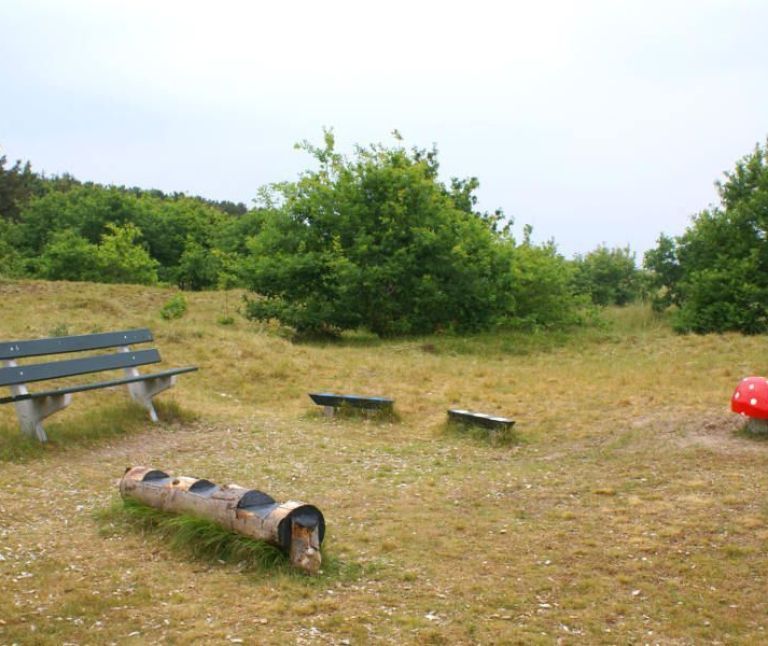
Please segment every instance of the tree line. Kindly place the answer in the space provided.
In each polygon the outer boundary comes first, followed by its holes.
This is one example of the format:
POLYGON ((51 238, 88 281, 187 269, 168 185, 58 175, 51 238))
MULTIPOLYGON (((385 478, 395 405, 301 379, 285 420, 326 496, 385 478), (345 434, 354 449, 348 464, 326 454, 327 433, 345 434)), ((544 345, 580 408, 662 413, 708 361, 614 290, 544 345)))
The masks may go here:
POLYGON ((0 275, 46 279, 176 285, 186 290, 244 287, 252 291, 244 312, 254 319, 277 319, 301 333, 330 334, 363 327, 383 336, 487 329, 499 325, 532 326, 567 325, 583 321, 591 306, 624 305, 640 298, 650 298, 657 310, 672 307, 680 330, 739 329, 750 332, 763 331, 767 320, 759 271, 768 256, 765 250, 766 189, 765 150, 760 148, 739 163, 720 186, 722 206, 699 213, 686 233, 677 238, 662 235, 639 269, 631 249, 601 246, 569 261, 558 252, 554 241, 535 245, 527 226, 520 241, 513 236, 510 222, 501 211, 489 213, 477 211, 477 178, 440 180, 437 149, 406 148, 396 132, 395 145, 357 147, 349 158, 336 151, 333 133, 327 130, 320 146, 305 142, 298 146, 311 156, 315 166, 292 181, 261 188, 253 206, 154 190, 82 182, 68 175, 48 177, 33 171, 29 163, 9 165, 5 157, 0 158, 0 275))

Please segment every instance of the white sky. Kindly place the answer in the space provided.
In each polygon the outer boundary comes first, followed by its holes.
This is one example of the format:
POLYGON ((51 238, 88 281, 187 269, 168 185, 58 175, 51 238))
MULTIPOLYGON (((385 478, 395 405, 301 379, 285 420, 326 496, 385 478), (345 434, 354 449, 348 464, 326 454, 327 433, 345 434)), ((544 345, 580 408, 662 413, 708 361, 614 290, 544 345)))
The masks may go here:
POLYGON ((660 232, 681 234, 692 215, 717 199, 712 183, 768 134, 768 4, 765 0, 464 2, 343 2, 338 0, 277 2, 144 0, 0 0, 0 146, 10 160, 27 159, 46 174, 69 172, 80 179, 181 191, 250 204, 261 184, 293 179, 313 162, 292 145, 305 138, 320 143, 323 126, 334 127, 341 152, 351 152, 353 143, 392 142, 389 133, 396 127, 410 145, 439 147, 443 178, 478 176, 481 209, 503 208, 520 226, 531 223, 536 241, 554 238, 563 254, 584 253, 603 243, 642 252, 653 245, 660 232))

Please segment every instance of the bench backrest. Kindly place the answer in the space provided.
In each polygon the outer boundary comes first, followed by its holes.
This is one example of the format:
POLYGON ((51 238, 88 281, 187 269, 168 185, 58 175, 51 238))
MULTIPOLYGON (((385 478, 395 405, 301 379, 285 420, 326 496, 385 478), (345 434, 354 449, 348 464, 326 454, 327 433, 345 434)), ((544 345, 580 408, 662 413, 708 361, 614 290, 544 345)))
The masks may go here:
POLYGON ((17 341, 0 341, 0 360, 13 360, 21 358, 57 354, 103 349, 126 346, 141 343, 151 342, 153 338, 150 329, 139 329, 125 331, 69 336, 17 341))
POLYGON ((123 368, 127 368, 159 362, 161 357, 156 349, 148 349, 87 357, 67 360, 0 368, 0 386, 10 386, 46 380, 92 373, 123 368))
POLYGON ((153 341, 153 337, 149 328, 123 331, 16 341, 0 341, 0 362, 7 362, 11 365, 0 368, 0 386, 17 386, 38 381, 49 380, 123 368, 131 368, 161 361, 157 349, 129 350, 126 346, 153 341), (17 366, 16 360, 21 359, 78 352, 109 349, 120 348, 119 352, 112 354, 102 354, 73 359, 59 360, 17 366))

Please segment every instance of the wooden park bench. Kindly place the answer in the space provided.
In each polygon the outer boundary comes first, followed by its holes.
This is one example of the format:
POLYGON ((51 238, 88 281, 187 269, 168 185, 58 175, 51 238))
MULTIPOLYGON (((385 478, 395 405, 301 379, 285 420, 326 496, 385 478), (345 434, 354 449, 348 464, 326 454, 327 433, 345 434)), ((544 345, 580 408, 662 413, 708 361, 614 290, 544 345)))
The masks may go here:
POLYGON ((448 412, 449 421, 465 424, 475 425, 494 430, 506 430, 511 428, 516 422, 509 418, 491 415, 459 409, 449 409, 448 412))
POLYGON ((329 393, 309 393, 309 396, 315 404, 320 405, 324 407, 324 411, 327 416, 333 416, 338 408, 346 406, 361 409, 368 412, 377 412, 384 411, 391 412, 395 400, 383 397, 374 397, 354 395, 344 395, 329 393))
POLYGON ((129 346, 154 341, 149 329, 134 330, 27 340, 0 342, 0 386, 10 387, 11 396, 0 397, 0 404, 14 403, 22 431, 44 443, 48 439, 42 425, 42 420, 70 404, 73 393, 125 385, 131 397, 148 410, 152 421, 159 421, 151 399, 174 384, 176 375, 197 370, 195 365, 145 374, 139 373, 138 366, 161 362, 159 352, 155 349, 132 350, 129 346), (123 376, 95 382, 60 385, 52 389, 30 392, 27 387, 29 383, 63 379, 77 376, 123 369, 123 376), (116 350, 116 352, 93 354, 72 359, 20 364, 19 361, 52 355, 89 352, 99 350, 116 350))

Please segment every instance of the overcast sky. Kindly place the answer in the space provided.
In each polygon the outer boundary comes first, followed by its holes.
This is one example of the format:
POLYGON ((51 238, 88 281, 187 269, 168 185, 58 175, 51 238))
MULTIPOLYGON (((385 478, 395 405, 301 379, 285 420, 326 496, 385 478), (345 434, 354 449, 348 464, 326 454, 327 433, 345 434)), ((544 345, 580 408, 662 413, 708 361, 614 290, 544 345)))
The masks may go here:
POLYGON ((601 244, 632 247, 640 256, 662 233, 681 234, 694 214, 718 199, 712 183, 768 135, 768 6, 767 0, 462 2, 295 0, 288 2, 137 0, 0 0, 0 147, 10 160, 25 159, 48 174, 68 172, 83 180, 157 188, 250 203, 263 183, 295 179, 313 160, 292 146, 303 138, 320 143, 324 126, 334 128, 341 152, 350 152, 354 143, 391 142, 390 131, 398 128, 409 145, 439 147, 443 178, 478 176, 480 205, 485 211, 500 207, 516 221, 516 231, 529 222, 538 241, 554 238, 563 254, 584 253, 601 244))

